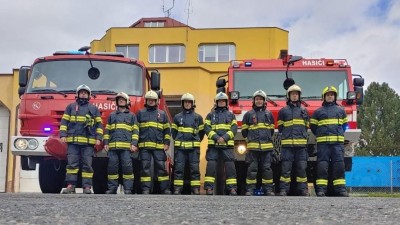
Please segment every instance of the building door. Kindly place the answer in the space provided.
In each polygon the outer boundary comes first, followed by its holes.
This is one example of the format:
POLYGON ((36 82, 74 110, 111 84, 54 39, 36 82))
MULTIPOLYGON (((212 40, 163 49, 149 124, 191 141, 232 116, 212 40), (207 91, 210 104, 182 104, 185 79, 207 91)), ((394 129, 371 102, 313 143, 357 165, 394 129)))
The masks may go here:
POLYGON ((5 107, 1 105, 0 106, 0 192, 5 192, 6 186, 7 163, 8 150, 9 134, 9 125, 10 115, 9 110, 5 107))

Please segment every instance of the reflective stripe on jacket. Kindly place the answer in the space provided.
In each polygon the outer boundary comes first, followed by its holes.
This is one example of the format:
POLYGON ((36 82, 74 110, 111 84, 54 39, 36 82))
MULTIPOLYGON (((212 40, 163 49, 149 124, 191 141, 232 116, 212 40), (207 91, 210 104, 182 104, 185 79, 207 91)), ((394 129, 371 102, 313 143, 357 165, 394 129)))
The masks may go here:
POLYGON ((266 150, 272 150, 274 147, 272 141, 272 136, 274 132, 274 119, 271 112, 264 107, 254 107, 253 109, 245 113, 242 122, 242 134, 245 139, 246 137, 247 145, 248 150, 255 150, 259 151, 266 150))
POLYGON ((317 139, 317 143, 331 144, 340 143, 344 143, 344 131, 345 133, 344 127, 346 127, 348 122, 347 116, 343 108, 339 106, 335 103, 328 103, 324 102, 323 106, 319 108, 314 112, 310 121, 310 127, 313 133, 317 139))
POLYGON ((179 113, 174 117, 174 121, 171 128, 172 136, 174 140, 174 145, 176 148, 187 149, 199 148, 202 140, 204 136, 204 125, 203 118, 198 114, 192 110, 185 110, 179 113))
POLYGON ((103 136, 103 127, 102 122, 99 111, 97 107, 91 104, 86 104, 80 105, 76 102, 68 105, 63 115, 61 120, 60 131, 60 137, 66 137, 68 143, 83 144, 95 144, 96 140, 102 140, 103 136))
POLYGON ((119 111, 115 111, 110 114, 107 120, 107 124, 105 129, 104 142, 105 145, 109 145, 109 149, 126 149, 130 150, 132 144, 133 145, 138 146, 138 139, 139 129, 137 124, 137 120, 135 115, 127 109, 123 112, 119 111))
POLYGON ((237 132, 237 122, 234 114, 229 111, 225 108, 217 108, 208 114, 206 118, 204 128, 206 133, 208 137, 208 147, 230 147, 234 146, 234 137, 237 132), (217 141, 221 137, 226 141, 223 143, 218 143, 217 141))
POLYGON ((170 139, 171 137, 170 128, 167 116, 165 112, 161 110, 157 109, 150 109, 144 108, 138 112, 137 117, 139 129, 139 139, 138 144, 139 148, 148 148, 163 149, 164 145, 170 145, 170 139))
POLYGON ((307 110, 300 105, 300 103, 293 103, 289 102, 287 106, 281 109, 278 114, 278 131, 282 134, 281 139, 281 145, 284 147, 305 147, 307 143, 308 136, 307 129, 308 125, 309 117, 307 110))

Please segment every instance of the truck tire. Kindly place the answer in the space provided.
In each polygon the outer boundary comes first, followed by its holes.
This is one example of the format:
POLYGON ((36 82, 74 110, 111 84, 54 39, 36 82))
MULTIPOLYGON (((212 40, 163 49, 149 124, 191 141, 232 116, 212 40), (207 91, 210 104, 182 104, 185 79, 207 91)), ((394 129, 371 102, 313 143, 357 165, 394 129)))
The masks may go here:
POLYGON ((39 183, 42 193, 60 193, 64 185, 65 178, 66 172, 66 162, 64 161, 59 160, 55 159, 48 159, 50 160, 44 159, 46 160, 41 161, 39 165, 39 183))
POLYGON ((93 178, 93 192, 96 194, 106 194, 104 193, 108 190, 107 181, 108 181, 107 174, 108 158, 104 157, 97 157, 93 158, 93 164, 92 166, 94 171, 93 178))

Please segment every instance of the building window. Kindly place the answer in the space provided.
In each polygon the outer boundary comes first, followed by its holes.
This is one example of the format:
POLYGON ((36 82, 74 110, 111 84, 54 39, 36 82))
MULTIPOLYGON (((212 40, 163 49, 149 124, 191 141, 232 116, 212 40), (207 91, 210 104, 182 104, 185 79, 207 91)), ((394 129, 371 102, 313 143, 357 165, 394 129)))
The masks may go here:
POLYGON ((235 45, 231 44, 203 44, 199 46, 198 53, 198 58, 199 62, 228 62, 235 59, 235 45))
POLYGON ((149 47, 149 62, 152 63, 180 63, 185 61, 185 46, 181 45, 154 45, 149 47))
POLYGON ((116 48, 116 52, 120 52, 124 54, 125 56, 125 57, 138 59, 139 57, 139 46, 137 45, 117 45, 116 48))
POLYGON ((151 22, 144 22, 144 27, 164 27, 165 25, 166 24, 162 21, 153 21, 151 22))

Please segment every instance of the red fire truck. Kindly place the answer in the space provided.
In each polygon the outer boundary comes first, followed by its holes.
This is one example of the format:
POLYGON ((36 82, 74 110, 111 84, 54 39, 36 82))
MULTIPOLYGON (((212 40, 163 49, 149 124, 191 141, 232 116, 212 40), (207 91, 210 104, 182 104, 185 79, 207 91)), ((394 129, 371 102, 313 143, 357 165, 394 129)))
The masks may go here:
MULTIPOLYGON (((92 91, 92 96, 90 102, 98 107, 104 124, 111 111, 116 110, 115 95, 122 90, 130 96, 131 106, 130 111, 136 112, 144 107, 144 96, 147 90, 155 90, 161 95, 160 86, 160 74, 156 71, 149 73, 143 62, 130 58, 125 58, 122 53, 100 52, 92 54, 88 52, 89 47, 84 47, 76 51, 59 51, 50 56, 37 58, 31 67, 25 66, 21 67, 19 73, 19 93, 21 101, 19 110, 20 128, 20 136, 12 136, 11 149, 13 154, 21 157, 21 165, 23 170, 35 170, 39 163, 39 184, 43 193, 59 193, 64 185, 66 162, 62 155, 66 153, 60 152, 56 149, 53 155, 45 151, 44 145, 50 136, 58 136, 61 118, 67 105, 75 100, 77 87, 82 84, 88 85, 92 91)), ((98 151, 93 161, 94 174, 93 181, 93 189, 95 193, 104 193, 107 189, 107 157, 104 151, 98 151)), ((164 99, 161 97, 160 108, 168 112, 164 99)), ((134 161, 134 169, 135 173, 139 172, 139 164, 134 161)), ((138 183, 139 175, 135 174, 135 187, 139 187, 138 183)))
MULTIPOLYGON (((307 59, 297 56, 285 55, 278 59, 256 59, 232 61, 228 70, 227 79, 221 77, 216 81, 217 91, 227 91, 229 98, 229 110, 233 112, 237 119, 240 128, 243 116, 248 111, 252 109, 252 94, 257 90, 262 90, 266 92, 268 97, 266 102, 267 108, 272 112, 275 119, 275 125, 276 129, 274 141, 275 150, 275 154, 279 156, 280 145, 280 141, 277 135, 277 123, 278 113, 280 109, 286 106, 286 89, 295 83, 302 88, 302 105, 307 109, 311 116, 314 111, 322 105, 322 98, 321 96, 323 88, 327 86, 335 86, 338 91, 338 99, 337 103, 345 109, 349 122, 349 126, 345 134, 345 159, 346 171, 350 171, 352 164, 352 157, 354 153, 354 146, 358 141, 361 131, 357 126, 357 108, 363 101, 363 90, 364 80, 360 75, 352 74, 350 66, 345 59, 307 59)), ((247 166, 244 161, 246 152, 246 143, 239 128, 239 130, 235 137, 235 142, 236 166, 238 174, 238 189, 241 194, 245 188, 247 166)), ((314 178, 316 170, 316 145, 315 136, 309 131, 308 147, 309 159, 307 171, 308 182, 315 182, 314 178)), ((280 166, 278 162, 274 166, 274 180, 275 186, 279 186, 280 166)))

